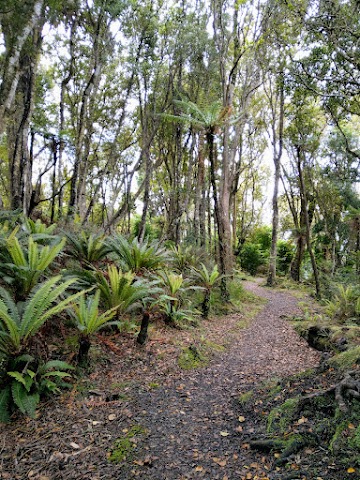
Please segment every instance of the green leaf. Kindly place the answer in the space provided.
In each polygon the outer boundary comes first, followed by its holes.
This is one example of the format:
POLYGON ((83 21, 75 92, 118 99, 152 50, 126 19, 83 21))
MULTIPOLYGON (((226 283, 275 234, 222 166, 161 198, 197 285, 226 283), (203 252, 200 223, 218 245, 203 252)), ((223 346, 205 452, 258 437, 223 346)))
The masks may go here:
POLYGON ((44 365, 43 369, 46 371, 50 370, 51 368, 55 368, 63 370, 73 370, 76 368, 66 362, 58 360, 50 360, 44 365))
POLYGON ((25 387, 28 392, 27 384, 24 377, 20 372, 14 371, 8 371, 7 374, 11 377, 12 377, 17 380, 16 381, 20 383, 25 387))
POLYGON ((48 372, 42 375, 42 377, 48 377, 52 376, 64 378, 62 377, 71 377, 71 374, 66 372, 60 371, 50 371, 52 372, 48 372))
POLYGON ((34 419, 36 409, 40 399, 40 397, 38 393, 33 394, 29 394, 21 383, 17 382, 13 382, 11 386, 12 397, 15 404, 23 414, 28 415, 34 419))

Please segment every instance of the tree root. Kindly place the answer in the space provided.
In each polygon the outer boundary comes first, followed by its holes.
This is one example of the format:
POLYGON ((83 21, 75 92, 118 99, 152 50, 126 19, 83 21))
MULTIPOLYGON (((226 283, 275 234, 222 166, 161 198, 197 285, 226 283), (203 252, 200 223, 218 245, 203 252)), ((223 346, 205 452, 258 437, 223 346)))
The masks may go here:
POLYGON ((301 410, 306 404, 311 402, 312 399, 326 395, 326 394, 334 392, 335 396, 335 400, 337 403, 341 412, 345 413, 348 412, 349 408, 345 399, 345 397, 351 398, 360 399, 360 380, 353 377, 359 373, 357 370, 346 372, 344 378, 337 384, 327 389, 304 396, 299 398, 299 406, 298 410, 301 410))
POLYGON ((317 439, 316 435, 307 432, 306 434, 296 434, 291 437, 287 439, 279 439, 275 438, 262 440, 255 440, 248 442, 251 448, 265 452, 276 451, 282 451, 280 457, 276 460, 275 465, 282 465, 287 462, 288 458, 292 455, 297 453, 305 447, 314 445, 317 443, 317 439))

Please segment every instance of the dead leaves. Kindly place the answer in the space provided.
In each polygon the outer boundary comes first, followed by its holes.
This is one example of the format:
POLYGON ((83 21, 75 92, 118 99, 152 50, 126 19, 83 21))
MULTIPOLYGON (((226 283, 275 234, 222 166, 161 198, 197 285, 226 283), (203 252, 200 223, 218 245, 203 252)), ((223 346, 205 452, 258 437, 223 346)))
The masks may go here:
POLYGON ((212 457, 212 459, 214 462, 215 463, 221 467, 225 467, 227 463, 226 459, 222 459, 217 457, 212 457))

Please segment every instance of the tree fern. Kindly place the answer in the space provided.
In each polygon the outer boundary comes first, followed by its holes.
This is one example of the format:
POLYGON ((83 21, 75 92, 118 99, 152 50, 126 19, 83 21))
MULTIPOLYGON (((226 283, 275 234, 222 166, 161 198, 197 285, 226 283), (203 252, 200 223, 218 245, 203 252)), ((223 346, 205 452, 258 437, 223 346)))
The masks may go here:
POLYGON ((16 354, 25 346, 29 338, 36 333, 45 322, 51 317, 61 312, 65 309, 83 293, 81 291, 60 301, 59 298, 66 290, 66 289, 77 280, 71 279, 66 282, 58 283, 61 279, 60 275, 50 279, 39 287, 28 299, 25 304, 21 302, 17 304, 13 301, 6 290, 0 288, 0 350, 8 355, 16 354))
POLYGON ((106 257, 110 250, 110 248, 104 239, 104 235, 100 234, 89 234, 83 231, 80 235, 68 234, 66 235, 69 243, 68 254, 75 258, 86 266, 94 262, 101 260, 106 257))
POLYGON ((16 294, 18 299, 24 299, 38 282, 45 271, 52 263, 62 250, 65 244, 65 238, 55 244, 42 246, 35 242, 31 235, 28 239, 28 243, 27 248, 21 245, 16 235, 18 229, 15 229, 6 240, 6 247, 11 257, 13 263, 6 265, 10 281, 16 288, 16 294))
POLYGON ((149 298, 157 294, 158 290, 155 282, 150 282, 143 279, 139 279, 135 280, 135 274, 131 272, 124 273, 114 265, 108 267, 107 276, 100 272, 97 273, 98 287, 101 293, 101 297, 107 308, 117 307, 117 313, 119 314, 129 312, 145 302, 149 298))
POLYGON ((108 239, 108 244, 111 249, 112 253, 116 256, 119 261, 123 271, 130 271, 136 274, 138 274, 146 270, 153 271, 163 267, 165 262, 168 257, 168 254, 165 248, 161 247, 159 243, 146 241, 140 242, 136 239, 129 241, 124 237, 120 235, 108 239))

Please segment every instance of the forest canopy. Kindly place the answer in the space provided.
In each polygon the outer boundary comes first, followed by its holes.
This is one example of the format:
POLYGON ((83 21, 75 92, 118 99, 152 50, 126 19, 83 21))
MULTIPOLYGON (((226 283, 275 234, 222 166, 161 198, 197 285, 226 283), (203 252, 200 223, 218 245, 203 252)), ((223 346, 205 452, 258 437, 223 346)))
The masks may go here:
POLYGON ((285 268, 295 280, 313 275, 319 296, 322 271, 332 275, 343 266, 360 274, 359 127, 359 39, 358 4, 357 0, 303 0, 295 2, 272 0, 141 1, 109 0, 0 0, 1 53, 0 116, 0 197, 3 210, 24 212, 25 216, 51 223, 75 225, 136 236, 140 241, 147 237, 200 246, 217 253, 225 300, 227 296, 226 279, 236 256, 252 265, 261 264, 265 254, 256 232, 262 228, 262 208, 271 188, 273 192, 271 240, 265 255, 269 260, 269 285, 274 282, 279 248, 291 258, 285 268))

